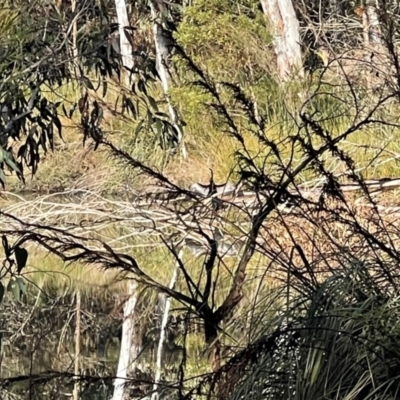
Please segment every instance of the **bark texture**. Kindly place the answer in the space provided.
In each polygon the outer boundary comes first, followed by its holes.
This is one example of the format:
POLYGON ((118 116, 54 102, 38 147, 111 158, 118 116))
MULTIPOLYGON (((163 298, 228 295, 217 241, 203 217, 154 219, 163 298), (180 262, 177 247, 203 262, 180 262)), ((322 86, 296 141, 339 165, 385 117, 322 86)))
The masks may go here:
POLYGON ((299 23, 291 0, 261 0, 263 11, 269 21, 274 39, 275 52, 277 57, 277 64, 279 77, 285 81, 294 76, 303 76, 301 48, 300 44, 299 23))

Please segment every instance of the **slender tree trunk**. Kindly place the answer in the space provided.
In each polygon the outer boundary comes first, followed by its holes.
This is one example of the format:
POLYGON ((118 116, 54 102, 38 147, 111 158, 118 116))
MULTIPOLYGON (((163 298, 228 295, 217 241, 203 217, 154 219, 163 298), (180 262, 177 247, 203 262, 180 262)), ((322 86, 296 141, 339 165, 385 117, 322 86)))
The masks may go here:
POLYGON ((299 25, 292 2, 291 0, 261 0, 261 4, 264 12, 268 19, 272 28, 275 45, 275 52, 277 56, 277 64, 279 76, 284 81, 296 75, 303 77, 302 60, 300 42, 299 25))
POLYGON ((170 117, 178 135, 178 142, 180 146, 183 158, 187 159, 187 151, 183 139, 183 135, 179 125, 179 119, 176 111, 171 103, 168 95, 171 79, 171 75, 168 67, 168 63, 171 57, 170 50, 168 43, 168 39, 165 34, 161 24, 162 18, 157 1, 151 0, 150 3, 152 19, 153 19, 153 32, 156 51, 156 67, 162 83, 164 94, 167 100, 170 117))
POLYGON ((363 17, 364 39, 364 43, 366 46, 371 45, 377 45, 381 44, 381 33, 379 20, 376 3, 375 1, 367 0, 363 9, 363 17))
MULTIPOLYGON (((77 67, 78 63, 78 59, 77 38, 77 33, 78 29, 77 25, 77 21, 74 15, 74 21, 72 29, 72 49, 71 53, 72 63, 72 69, 76 79, 80 79, 79 72, 79 71, 77 67)), ((75 14, 77 7, 77 0, 72 0, 71 5, 71 10, 73 15, 75 14)))
MULTIPOLYGON (((120 353, 117 373, 117 377, 114 382, 114 389, 113 400, 123 400, 125 391, 124 387, 131 365, 131 361, 132 340, 134 332, 134 323, 135 313, 138 297, 138 286, 136 281, 131 280, 128 284, 128 299, 124 306, 123 312, 124 318, 122 328, 122 335, 120 353)), ((125 79, 127 85, 129 88, 134 67, 133 51, 131 43, 127 37, 132 33, 124 28, 130 27, 126 4, 125 0, 115 0, 117 19, 119 30, 120 48, 123 66, 126 68, 125 79)))
MULTIPOLYGON (((160 299, 159 301, 160 305, 159 309, 161 314, 163 315, 160 330, 160 335, 157 352, 156 367, 154 389, 151 400, 158 400, 160 392, 160 386, 159 384, 161 379, 163 352, 164 344, 165 340, 167 323, 168 321, 171 302, 171 298, 164 293, 160 295, 160 299)), ((178 277, 179 269, 179 265, 177 264, 174 271, 170 281, 169 288, 172 289, 174 288, 178 277)), ((181 258, 183 252, 182 249, 179 253, 178 257, 181 258)))
POLYGON ((134 315, 137 302, 137 290, 138 286, 135 281, 130 281, 128 284, 129 297, 124 306, 123 312, 124 316, 119 360, 117 372, 117 377, 114 382, 114 392, 112 400, 123 400, 125 391, 124 386, 127 380, 128 375, 128 371, 130 367, 131 361, 130 357, 131 353, 132 340, 134 329, 134 315))
POLYGON ((131 31, 124 28, 130 27, 126 4, 125 0, 115 0, 116 9, 118 26, 119 26, 120 48, 123 66, 126 69, 125 78, 127 85, 129 86, 134 68, 133 50, 130 42, 127 35, 131 35, 131 31))
MULTIPOLYGON (((73 25, 72 34, 72 49, 74 60, 75 63, 78 55, 77 50, 77 23, 76 18, 73 25)), ((76 12, 77 0, 72 0, 71 5, 71 9, 72 13, 75 13, 76 12)))

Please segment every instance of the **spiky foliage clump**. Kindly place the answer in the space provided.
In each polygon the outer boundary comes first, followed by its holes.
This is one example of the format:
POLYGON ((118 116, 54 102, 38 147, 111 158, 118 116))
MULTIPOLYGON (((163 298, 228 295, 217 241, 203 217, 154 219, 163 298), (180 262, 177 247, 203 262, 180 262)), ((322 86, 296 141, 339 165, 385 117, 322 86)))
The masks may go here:
POLYGON ((257 399, 339 399, 354 400, 377 399, 393 400, 399 397, 400 338, 397 288, 396 284, 384 285, 369 274, 367 265, 361 264, 349 266, 347 271, 330 277, 310 293, 295 296, 285 306, 285 310, 275 317, 267 319, 258 333, 258 338, 228 363, 214 379, 213 386, 223 398, 235 400, 248 398, 257 399))

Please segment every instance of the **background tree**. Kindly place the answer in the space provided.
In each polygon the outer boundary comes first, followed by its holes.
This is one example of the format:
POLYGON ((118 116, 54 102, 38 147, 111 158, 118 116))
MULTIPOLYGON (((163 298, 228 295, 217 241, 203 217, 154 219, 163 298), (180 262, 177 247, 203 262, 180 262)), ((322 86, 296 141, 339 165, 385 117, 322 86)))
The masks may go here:
POLYGON ((302 76, 302 70, 303 66, 301 52, 301 45, 298 20, 291 0, 278 1, 272 0, 261 0, 261 5, 270 25, 271 25, 275 43, 274 43, 277 60, 278 72, 281 79, 285 80, 294 75, 302 76))

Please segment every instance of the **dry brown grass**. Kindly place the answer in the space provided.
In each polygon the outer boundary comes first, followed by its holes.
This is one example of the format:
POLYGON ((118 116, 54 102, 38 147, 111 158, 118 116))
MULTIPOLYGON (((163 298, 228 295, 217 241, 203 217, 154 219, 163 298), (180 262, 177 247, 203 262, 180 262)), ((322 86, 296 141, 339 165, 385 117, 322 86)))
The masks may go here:
POLYGON ((377 196, 378 208, 373 207, 368 201, 353 193, 345 195, 346 203, 332 200, 327 202, 327 209, 323 211, 305 205, 295 211, 291 214, 277 213, 269 218, 265 223, 258 241, 260 254, 272 264, 264 263, 269 266, 267 275, 269 281, 276 280, 286 282, 288 271, 296 271, 310 279, 312 275, 321 281, 334 272, 345 271, 354 263, 363 262, 369 264, 371 274, 375 273, 375 269, 379 269, 379 262, 391 259, 389 253, 397 254, 400 243, 400 229, 397 223, 400 217, 400 203, 397 190, 392 193, 383 193, 377 196), (371 246, 371 237, 387 246, 388 251, 378 247, 371 246))

